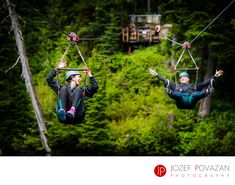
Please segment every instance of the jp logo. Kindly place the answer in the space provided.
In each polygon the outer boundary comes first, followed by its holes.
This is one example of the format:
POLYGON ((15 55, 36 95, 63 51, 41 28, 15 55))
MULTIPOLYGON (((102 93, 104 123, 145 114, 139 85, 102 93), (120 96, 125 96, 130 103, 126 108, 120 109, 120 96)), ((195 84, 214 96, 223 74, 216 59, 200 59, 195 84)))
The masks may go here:
POLYGON ((165 166, 161 165, 157 165, 154 169, 154 171, 155 175, 159 177, 163 177, 166 173, 166 169, 165 166))

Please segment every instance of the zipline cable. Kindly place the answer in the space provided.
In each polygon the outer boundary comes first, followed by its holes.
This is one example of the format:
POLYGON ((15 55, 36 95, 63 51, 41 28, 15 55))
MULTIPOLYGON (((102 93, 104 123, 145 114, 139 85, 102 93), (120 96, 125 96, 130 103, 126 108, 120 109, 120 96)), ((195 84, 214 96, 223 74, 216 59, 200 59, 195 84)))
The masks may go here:
POLYGON ((85 40, 83 41, 90 40, 97 40, 108 39, 116 36, 121 34, 122 32, 122 31, 118 33, 108 37, 107 36, 102 38, 79 38, 79 40, 85 40))
POLYGON ((39 15, 44 19, 50 24, 55 27, 60 31, 66 35, 69 36, 69 33, 65 32, 64 30, 54 23, 52 22, 44 15, 37 10, 31 7, 28 3, 23 0, 21 1, 28 6, 32 11, 33 9, 33 12, 38 14, 39 15))
POLYGON ((69 45, 63 54, 60 60, 61 62, 67 54, 72 44, 72 42, 69 42, 69 45))
MULTIPOLYGON (((233 4, 235 0, 233 0, 221 11, 222 12, 218 14, 205 28, 191 41, 188 43, 190 44, 196 40, 203 32, 217 20, 229 7, 233 4)), ((182 46, 182 44, 175 41, 167 37, 165 38, 172 42, 182 46)))
POLYGON ((195 84, 197 83, 198 77, 198 71, 199 69, 192 55, 189 50, 191 46, 192 42, 194 42, 203 32, 219 18, 222 14, 223 13, 233 4, 235 0, 233 0, 219 13, 220 14, 216 16, 202 31, 190 42, 185 42, 182 44, 175 41, 167 37, 165 38, 172 42, 182 46, 183 48, 183 50, 174 68, 175 78, 176 83, 177 83, 176 72, 178 70, 195 70, 196 72, 196 79, 195 84), (186 49, 195 66, 195 68, 177 68, 177 66, 179 63, 181 59, 185 52, 186 49))
POLYGON ((210 24, 209 24, 195 37, 190 43, 190 44, 198 38, 205 30, 219 18, 221 14, 225 12, 234 2, 235 0, 231 1, 227 6, 228 7, 225 7, 223 11, 218 15, 214 18, 215 19, 211 21, 210 24))
MULTIPOLYGON (((60 27, 54 23, 49 20, 49 18, 48 18, 37 10, 31 7, 28 3, 23 0, 21 1, 28 6, 32 11, 33 9, 33 12, 37 14, 47 21, 47 22, 56 28, 64 34, 69 37, 70 37, 70 34, 65 31, 60 27)), ((102 40, 102 38, 79 38, 79 40, 84 40, 84 41, 88 40, 86 41, 93 40, 102 40)), ((119 32, 119 33, 113 35, 109 37, 105 37, 107 38, 116 37, 114 36, 119 35, 123 32, 119 32)))
POLYGON ((165 38, 167 39, 173 43, 178 44, 178 45, 182 46, 182 44, 173 40, 168 37, 165 38))

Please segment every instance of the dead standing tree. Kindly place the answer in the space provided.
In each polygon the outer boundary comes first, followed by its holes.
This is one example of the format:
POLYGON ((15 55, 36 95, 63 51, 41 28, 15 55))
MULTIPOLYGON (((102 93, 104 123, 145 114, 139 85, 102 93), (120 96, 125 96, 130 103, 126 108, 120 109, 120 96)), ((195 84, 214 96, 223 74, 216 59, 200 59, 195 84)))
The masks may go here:
POLYGON ((7 5, 8 7, 9 13, 14 31, 15 38, 17 47, 18 47, 19 56, 22 66, 22 74, 25 81, 25 84, 31 100, 34 110, 38 125, 39 129, 40 136, 42 144, 46 152, 50 155, 51 151, 50 147, 48 146, 47 139, 45 135, 46 130, 47 131, 42 113, 36 94, 32 80, 31 75, 31 74, 26 53, 24 42, 22 34, 20 30, 19 22, 18 21, 15 10, 10 1, 11 0, 6 0, 7 5))
MULTIPOLYGON (((204 119, 204 118, 210 114, 212 101, 212 96, 210 95, 205 98, 201 100, 199 107, 198 116, 199 114, 198 122, 199 122, 204 119)), ((216 59, 213 55, 211 50, 209 50, 207 62, 207 73, 206 71, 205 78, 203 79, 207 79, 212 76, 214 71, 215 71, 216 67, 216 63, 217 63, 216 59)))

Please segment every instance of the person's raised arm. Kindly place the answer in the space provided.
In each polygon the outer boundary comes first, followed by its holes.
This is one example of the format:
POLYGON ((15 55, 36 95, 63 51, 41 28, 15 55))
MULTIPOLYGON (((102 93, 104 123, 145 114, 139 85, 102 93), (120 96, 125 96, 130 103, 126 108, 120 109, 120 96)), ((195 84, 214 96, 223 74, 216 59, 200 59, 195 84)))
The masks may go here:
POLYGON ((202 82, 197 84, 196 89, 198 91, 200 91, 206 87, 210 84, 211 80, 219 77, 223 75, 223 70, 216 70, 215 74, 213 76, 206 80, 202 82))
POLYGON ((88 75, 90 79, 91 85, 92 86, 87 87, 85 90, 85 96, 88 98, 92 97, 97 91, 99 87, 98 88, 98 84, 95 78, 92 74, 89 68, 87 66, 86 69, 86 75, 88 75))
POLYGON ((54 79, 56 76, 59 68, 62 68, 67 66, 68 62, 64 60, 60 61, 57 65, 56 63, 56 66, 48 75, 46 79, 46 80, 48 84, 51 88, 52 89, 56 92, 54 93, 58 93, 59 87, 59 85, 55 79, 54 79))
POLYGON ((166 79, 158 74, 155 70, 156 69, 149 69, 149 73, 154 76, 155 76, 159 79, 165 83, 166 79))
POLYGON ((174 90, 176 85, 175 84, 175 83, 170 82, 169 80, 163 77, 156 72, 155 69, 149 69, 149 73, 154 76, 156 76, 159 80, 163 81, 165 86, 167 86, 168 85, 168 81, 169 83, 169 85, 171 89, 174 90))

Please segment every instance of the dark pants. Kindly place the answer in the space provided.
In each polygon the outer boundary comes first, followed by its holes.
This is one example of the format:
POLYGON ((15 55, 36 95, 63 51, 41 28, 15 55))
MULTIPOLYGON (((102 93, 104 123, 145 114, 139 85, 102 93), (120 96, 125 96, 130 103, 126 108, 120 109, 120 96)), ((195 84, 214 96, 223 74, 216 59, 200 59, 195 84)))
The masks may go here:
MULTIPOLYGON (((77 87, 72 90, 71 90, 65 86, 64 86, 60 89, 59 94, 59 98, 57 106, 57 111, 60 109, 64 109, 66 113, 68 111, 69 111, 71 107, 75 107, 76 111, 74 119, 66 119, 65 123, 76 123, 80 122, 84 119, 85 115, 85 111, 82 94, 82 89, 79 87, 77 87)), ((61 120, 58 121, 62 122, 61 120)))
POLYGON ((188 93, 176 91, 172 91, 172 92, 169 96, 176 101, 176 104, 178 108, 183 109, 194 109, 196 105, 197 102, 201 99, 207 96, 206 91, 204 90, 202 91, 196 91, 192 93, 188 93))

